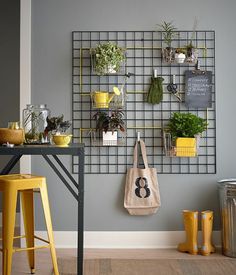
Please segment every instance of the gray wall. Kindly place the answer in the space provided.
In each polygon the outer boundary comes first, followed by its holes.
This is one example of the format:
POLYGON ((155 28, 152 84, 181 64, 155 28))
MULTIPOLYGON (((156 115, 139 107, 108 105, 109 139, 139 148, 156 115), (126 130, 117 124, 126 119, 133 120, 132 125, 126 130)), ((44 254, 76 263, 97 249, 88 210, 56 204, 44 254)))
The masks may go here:
MULTIPOLYGON (((19 56, 20 50, 20 0, 8 1, 10 0, 2 0, 0 8, 0 75, 0 127, 7 127, 7 123, 10 121, 19 121, 19 88, 20 54, 19 56)), ((0 168, 4 165, 9 158, 10 157, 0 156, 0 168)), ((18 168, 17 166, 15 172, 18 168)))
MULTIPOLYGON (((219 229, 219 217, 217 189, 216 181, 222 178, 235 176, 235 155, 236 151, 234 142, 236 134, 235 119, 235 112, 236 96, 234 84, 235 78, 235 60, 234 53, 236 45, 235 30, 235 20, 236 0, 222 0, 181 0, 177 1, 165 0, 115 0, 71 0, 67 1, 59 0, 32 0, 32 93, 33 103, 47 103, 54 115, 64 113, 66 118, 71 118, 71 31, 76 30, 154 30, 157 24, 163 21, 173 21, 179 30, 191 30, 195 15, 199 19, 198 30, 216 30, 216 83, 217 105, 217 175, 159 175, 159 179, 162 204, 161 208, 157 214, 149 217, 130 217, 123 208, 124 182, 124 175, 86 175, 85 180, 85 230, 153 230, 183 230, 181 213, 181 209, 211 209, 215 211, 215 229, 219 229)), ((40 158, 34 158, 33 163, 33 171, 46 175, 48 179, 50 197, 54 221, 56 230, 76 230, 76 204, 63 186, 40 158)), ((37 226, 40 230, 43 224, 39 218, 37 226)), ((69 167, 71 160, 65 160, 69 167)))
POLYGON ((0 71, 0 96, 1 94, 0 103, 0 127, 7 127, 7 121, 19 121, 19 63, 20 41, 20 1, 18 0, 10 1, 4 0, 1 1, 0 16, 0 58, 1 62, 0 71))

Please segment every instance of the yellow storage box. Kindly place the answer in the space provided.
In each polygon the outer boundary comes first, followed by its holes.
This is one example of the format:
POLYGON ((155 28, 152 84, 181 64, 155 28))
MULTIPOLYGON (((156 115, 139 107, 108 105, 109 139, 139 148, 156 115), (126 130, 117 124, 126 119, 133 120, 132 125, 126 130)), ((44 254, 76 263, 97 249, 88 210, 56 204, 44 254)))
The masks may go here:
POLYGON ((181 157, 193 157, 197 155, 196 142, 196 138, 186 138, 180 137, 176 139, 176 156, 181 157))

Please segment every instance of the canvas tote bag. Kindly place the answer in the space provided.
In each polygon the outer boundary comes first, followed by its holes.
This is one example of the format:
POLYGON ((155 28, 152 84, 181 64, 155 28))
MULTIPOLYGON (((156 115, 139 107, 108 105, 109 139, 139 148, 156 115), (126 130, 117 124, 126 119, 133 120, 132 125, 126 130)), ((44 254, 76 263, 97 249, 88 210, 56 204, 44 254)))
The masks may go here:
POLYGON ((135 143, 134 152, 133 167, 128 169, 126 177, 125 194, 124 203, 124 207, 128 210, 129 214, 134 215, 147 215, 156 213, 161 204, 160 200, 160 196, 158 183, 157 176, 157 172, 155 168, 149 168, 147 160, 146 149, 144 141, 140 139, 140 141, 135 143), (141 151, 142 159, 143 157, 144 168, 138 168, 138 145, 140 143, 141 151))

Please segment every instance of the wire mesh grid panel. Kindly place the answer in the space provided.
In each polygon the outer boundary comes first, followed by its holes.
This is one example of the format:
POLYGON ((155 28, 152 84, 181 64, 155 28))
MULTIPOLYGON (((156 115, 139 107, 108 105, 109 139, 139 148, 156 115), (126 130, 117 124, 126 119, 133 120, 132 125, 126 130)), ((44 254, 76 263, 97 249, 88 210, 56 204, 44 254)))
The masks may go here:
MULTIPOLYGON (((192 31, 179 31, 177 36, 173 39, 172 44, 173 48, 184 47, 191 40, 198 52, 198 59, 202 71, 212 71, 212 108, 187 108, 184 101, 185 95, 185 72, 195 70, 195 64, 191 63, 165 63, 162 58, 162 50, 164 43, 161 32, 149 31, 73 31, 72 36, 72 106, 73 142, 83 142, 85 146, 85 173, 92 174, 126 173, 128 167, 132 167, 133 148, 137 138, 137 132, 140 132, 140 136, 146 143, 149 165, 157 168, 158 173, 167 174, 171 173, 184 174, 211 174, 216 173, 216 142, 215 99, 215 31, 196 31, 192 39, 192 31), (124 110, 126 126, 125 136, 120 136, 121 143, 117 146, 99 146, 93 142, 95 137, 100 138, 95 131, 96 123, 93 118, 96 111, 92 106, 91 91, 112 91, 114 86, 121 87, 126 73, 132 74, 126 83, 125 90, 127 96, 124 110), (201 138, 200 149, 197 157, 171 157, 165 155, 163 137, 163 130, 166 126, 173 112, 193 113, 207 120, 209 125, 201 138), (92 65, 90 50, 98 45, 109 41, 126 49, 126 59, 123 72, 101 76, 96 75, 91 69, 92 65), (147 103, 146 99, 154 69, 157 70, 157 74, 163 78, 163 98, 161 102, 155 105, 147 103), (174 74, 181 101, 167 90, 167 86, 172 80, 174 74)), ((73 157, 73 172, 78 172, 78 164, 73 157)))

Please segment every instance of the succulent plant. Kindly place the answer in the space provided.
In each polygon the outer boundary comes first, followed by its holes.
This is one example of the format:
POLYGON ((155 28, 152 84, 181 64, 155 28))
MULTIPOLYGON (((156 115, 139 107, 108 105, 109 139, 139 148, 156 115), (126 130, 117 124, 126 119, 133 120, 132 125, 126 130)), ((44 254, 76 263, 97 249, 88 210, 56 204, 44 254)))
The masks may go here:
POLYGON ((90 54, 91 52, 93 63, 94 71, 99 75, 104 75, 108 73, 110 67, 114 72, 118 72, 120 68, 121 64, 121 62, 125 60, 126 56, 125 55, 125 49, 113 43, 109 42, 106 43, 97 45, 97 47, 91 49, 90 54))

